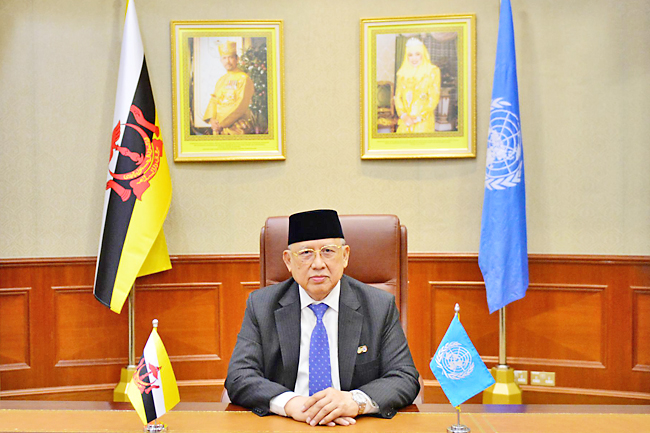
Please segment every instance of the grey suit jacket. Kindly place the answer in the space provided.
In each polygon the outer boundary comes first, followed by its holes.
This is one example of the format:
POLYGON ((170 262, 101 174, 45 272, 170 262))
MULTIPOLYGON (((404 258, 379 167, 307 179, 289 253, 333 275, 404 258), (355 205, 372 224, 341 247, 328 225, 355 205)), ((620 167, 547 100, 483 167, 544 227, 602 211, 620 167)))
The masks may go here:
MULTIPOLYGON (((340 384, 342 390, 361 389, 379 405, 380 411, 379 416, 392 418, 398 409, 412 403, 419 391, 418 375, 404 334, 399 321, 399 315, 393 295, 343 275, 341 282, 338 341, 340 384), (367 352, 356 353, 360 346, 366 346, 367 352)), ((272 398, 284 392, 294 390, 297 374, 300 346, 300 303, 297 283, 291 278, 284 282, 255 291, 249 297, 242 325, 229 365, 225 386, 232 402, 251 409, 260 416, 269 414, 269 403, 272 398)))

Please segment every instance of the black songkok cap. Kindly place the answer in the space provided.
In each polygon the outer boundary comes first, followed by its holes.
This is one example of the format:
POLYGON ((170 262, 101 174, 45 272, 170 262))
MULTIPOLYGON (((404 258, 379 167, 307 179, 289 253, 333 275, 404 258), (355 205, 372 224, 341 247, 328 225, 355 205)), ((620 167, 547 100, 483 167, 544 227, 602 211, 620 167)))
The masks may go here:
POLYGON ((298 242, 331 238, 344 238, 342 228, 336 210, 313 210, 294 214, 289 217, 289 222, 288 245, 298 242))

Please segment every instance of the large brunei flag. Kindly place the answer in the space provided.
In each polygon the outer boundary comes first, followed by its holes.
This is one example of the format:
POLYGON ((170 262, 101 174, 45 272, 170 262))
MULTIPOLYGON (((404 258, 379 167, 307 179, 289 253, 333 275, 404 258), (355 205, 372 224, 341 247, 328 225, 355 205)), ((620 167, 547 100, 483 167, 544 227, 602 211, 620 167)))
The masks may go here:
POLYGON ((126 392, 128 397, 144 425, 158 418, 174 407, 180 400, 178 387, 168 355, 157 331, 158 321, 154 319, 153 328, 133 377, 127 386, 126 392))
POLYGON ((116 99, 104 207, 103 220, 95 279, 94 294, 99 301, 119 314, 136 277, 170 269, 171 265, 162 228, 171 202, 171 181, 159 127, 158 114, 155 106, 142 43, 134 1, 128 0, 123 34, 116 99))

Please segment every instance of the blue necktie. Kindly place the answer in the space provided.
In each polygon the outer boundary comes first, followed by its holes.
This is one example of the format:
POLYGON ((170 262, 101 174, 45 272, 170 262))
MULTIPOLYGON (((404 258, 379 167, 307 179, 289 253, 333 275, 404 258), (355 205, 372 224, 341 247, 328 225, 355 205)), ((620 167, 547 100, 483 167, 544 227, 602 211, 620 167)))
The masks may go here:
POLYGON ((309 394, 310 396, 322 390, 332 386, 329 344, 327 333, 322 320, 325 312, 328 308, 327 304, 322 303, 320 304, 312 304, 308 306, 315 314, 317 322, 312 332, 310 344, 309 361, 309 394))

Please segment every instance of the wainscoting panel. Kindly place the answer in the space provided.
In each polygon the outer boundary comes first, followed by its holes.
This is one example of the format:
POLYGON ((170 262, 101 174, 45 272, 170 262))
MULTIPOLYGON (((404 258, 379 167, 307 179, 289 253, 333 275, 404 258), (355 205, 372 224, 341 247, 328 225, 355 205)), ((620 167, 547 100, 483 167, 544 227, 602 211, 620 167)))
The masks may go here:
MULTIPOLYGON (((542 256, 530 256, 530 285, 526 297, 506 307, 508 365, 518 370, 556 372, 556 387, 524 386, 523 403, 566 403, 574 398, 576 402, 631 403, 650 404, 650 376, 646 365, 650 351, 650 294, 644 282, 650 279, 648 258, 628 257, 542 256)), ((455 303, 460 303, 460 319, 488 367, 496 365, 498 358, 498 313, 488 314, 485 290, 475 255, 411 254, 409 260, 409 341, 418 369, 423 376, 428 388, 437 386, 428 365, 453 316, 455 303)), ((428 402, 445 402, 443 394, 427 389, 428 402)), ((471 401, 481 403, 479 396, 471 401)))
POLYGON ((29 329, 29 298, 30 288, 5 288, 0 290, 0 371, 14 370, 27 368, 30 362, 29 357, 30 347, 29 338, 30 334, 29 329))
MULTIPOLYGON (((517 370, 556 372, 556 387, 522 386, 524 403, 650 404, 650 257, 570 256, 530 255, 530 286, 525 298, 506 307, 508 364, 517 370)), ((0 259, 0 399, 110 400, 111 392, 128 360, 128 321, 126 304, 121 314, 115 314, 95 300, 92 291, 96 258, 0 259)), ((229 361, 241 323, 248 295, 259 287, 259 268, 257 255, 216 255, 212 256, 172 256, 172 270, 137 279, 135 300, 136 358, 140 355, 155 318, 159 320, 159 332, 171 358, 184 401, 219 401, 229 361)), ((460 319, 489 368, 498 360, 498 313, 488 314, 484 285, 475 254, 410 254, 409 259, 408 339, 416 364, 425 381, 425 403, 447 402, 428 365, 454 314, 454 304, 460 303, 460 319)), ((480 395, 469 401, 480 404, 480 395)))
POLYGON ((633 356, 634 371, 641 371, 650 372, 650 287, 632 287, 634 299, 633 314, 634 323, 633 328, 633 347, 634 351, 633 356))
POLYGON ((123 332, 124 323, 115 324, 115 320, 118 316, 105 309, 92 314, 73 314, 85 312, 94 311, 98 304, 93 295, 93 288, 90 284, 86 286, 67 286, 51 287, 54 294, 54 300, 53 319, 55 324, 53 330, 55 352, 54 356, 55 368, 72 367, 119 365, 124 364, 124 355, 128 349, 128 341, 121 341, 114 338, 115 332, 123 332))

